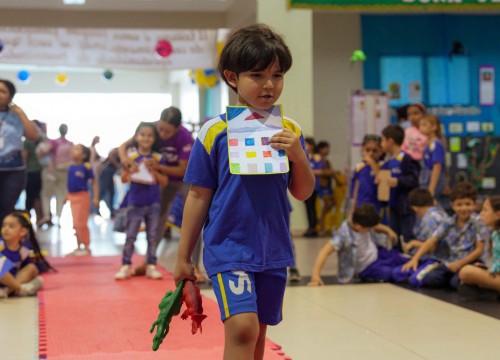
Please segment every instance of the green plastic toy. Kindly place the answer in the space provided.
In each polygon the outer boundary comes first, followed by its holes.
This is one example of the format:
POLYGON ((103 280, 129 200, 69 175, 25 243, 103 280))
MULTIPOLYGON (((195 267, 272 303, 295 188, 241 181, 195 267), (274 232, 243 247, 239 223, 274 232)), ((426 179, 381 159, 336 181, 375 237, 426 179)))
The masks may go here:
POLYGON ((159 347, 165 338, 169 331, 169 325, 172 319, 172 317, 178 315, 180 312, 182 304, 182 293, 185 281, 183 279, 178 285, 175 291, 169 290, 165 295, 158 306, 160 313, 157 320, 153 323, 149 333, 153 333, 155 327, 157 327, 156 332, 153 338, 153 350, 156 351, 159 347))

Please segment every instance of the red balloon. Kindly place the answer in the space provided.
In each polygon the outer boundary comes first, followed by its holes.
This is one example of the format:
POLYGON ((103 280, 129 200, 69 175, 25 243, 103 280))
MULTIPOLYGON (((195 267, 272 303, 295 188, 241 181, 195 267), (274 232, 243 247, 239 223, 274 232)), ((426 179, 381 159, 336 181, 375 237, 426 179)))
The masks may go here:
POLYGON ((159 40, 156 45, 156 47, 155 49, 158 55, 163 58, 170 56, 173 50, 172 44, 167 40, 159 40))

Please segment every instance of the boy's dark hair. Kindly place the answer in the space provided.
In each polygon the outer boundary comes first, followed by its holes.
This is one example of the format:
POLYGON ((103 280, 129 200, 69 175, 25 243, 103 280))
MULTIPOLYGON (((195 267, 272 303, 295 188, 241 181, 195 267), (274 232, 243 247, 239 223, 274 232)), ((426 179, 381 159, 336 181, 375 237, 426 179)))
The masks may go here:
POLYGON ((366 228, 371 228, 375 226, 380 223, 381 219, 375 208, 373 204, 364 203, 357 207, 354 211, 352 217, 352 222, 366 228))
POLYGON ((82 144, 78 144, 80 147, 81 145, 83 156, 83 162, 85 163, 90 161, 90 157, 91 153, 90 148, 82 144))
MULTIPOLYGON (((500 211, 500 195, 495 195, 488 197, 488 201, 489 200, 494 212, 500 211)), ((495 228, 496 230, 500 230, 500 220, 497 220, 495 224, 495 228)))
POLYGON ((468 182, 461 182, 457 184, 451 189, 450 198, 452 202, 458 199, 462 199, 466 198, 471 200, 476 201, 478 193, 476 188, 472 183, 468 182))
POLYGON ((410 104, 406 104, 397 108, 396 109, 396 117, 398 122, 400 122, 407 119, 407 112, 409 105, 410 104))
POLYGON ((404 138, 404 131, 402 127, 401 126, 392 124, 393 125, 389 125, 382 130, 382 135, 387 139, 392 139, 396 145, 400 146, 403 144, 404 138))
POLYGON ((159 134, 154 123, 150 122, 141 122, 137 127, 135 131, 134 136, 132 143, 132 146, 136 148, 138 147, 137 140, 136 142, 135 138, 139 131, 142 127, 148 127, 152 129, 155 140, 155 141, 152 146, 152 151, 158 151, 159 147, 160 139, 159 134))
POLYGON ((16 93, 16 88, 14 84, 11 81, 3 79, 0 79, 0 83, 3 83, 7 88, 9 92, 10 96, 10 100, 12 100, 14 97, 16 93))
POLYGON ((177 129, 180 125, 182 120, 182 116, 181 112, 177 107, 171 106, 163 110, 160 116, 160 120, 173 125, 177 129))
POLYGON ((261 71, 267 68, 277 60, 279 64, 281 73, 286 73, 290 68, 292 64, 292 56, 290 51, 282 37, 274 32, 271 28, 264 24, 254 24, 234 31, 229 37, 220 55, 217 68, 220 75, 227 85, 237 92, 237 89, 230 85, 224 75, 225 70, 231 71, 238 75, 243 72, 250 71, 261 71))
POLYGON ((307 137, 304 139, 305 143, 306 143, 314 147, 315 147, 315 141, 313 137, 307 137))
POLYGON ((363 137, 362 146, 364 146, 370 142, 376 142, 379 146, 381 143, 381 138, 379 135, 375 134, 367 134, 363 137))
POLYGON ((408 195, 408 201, 410 206, 420 207, 424 207, 433 206, 434 204, 434 199, 428 189, 420 188, 416 188, 411 191, 408 195))
POLYGON ((326 141, 319 141, 316 146, 315 152, 319 152, 321 150, 325 148, 330 147, 330 144, 326 141))

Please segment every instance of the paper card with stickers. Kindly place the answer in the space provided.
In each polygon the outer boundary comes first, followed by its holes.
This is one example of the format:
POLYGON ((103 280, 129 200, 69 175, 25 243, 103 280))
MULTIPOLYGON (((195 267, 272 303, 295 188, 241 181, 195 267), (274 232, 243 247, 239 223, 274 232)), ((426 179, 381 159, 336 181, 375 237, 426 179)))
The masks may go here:
POLYGON ((243 106, 231 106, 227 107, 226 118, 227 124, 229 160, 229 165, 231 174, 244 175, 272 174, 285 173, 289 171, 288 159, 285 151, 273 149, 269 143, 269 139, 275 134, 282 131, 283 127, 282 105, 275 105, 270 108, 265 110, 261 110, 243 106))

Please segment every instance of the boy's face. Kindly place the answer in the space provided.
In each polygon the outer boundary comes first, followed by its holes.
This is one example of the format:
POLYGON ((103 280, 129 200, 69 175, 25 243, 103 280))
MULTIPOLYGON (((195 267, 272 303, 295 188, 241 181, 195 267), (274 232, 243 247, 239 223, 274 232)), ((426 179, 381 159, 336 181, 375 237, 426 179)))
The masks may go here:
POLYGON ((381 140, 381 144, 382 152, 385 153, 389 152, 393 144, 393 143, 392 139, 389 139, 382 135, 381 140))
POLYGON ((283 89, 284 79, 284 74, 280 70, 279 64, 277 61, 262 71, 248 71, 237 74, 228 70, 224 70, 224 75, 231 86, 237 88, 238 94, 238 100, 237 105, 248 106, 258 109, 263 110, 270 108, 279 98, 283 89))
POLYGON ((476 207, 476 204, 474 200, 470 198, 458 198, 451 202, 451 205, 453 210, 457 216, 458 219, 464 221, 468 220, 471 214, 475 211, 476 207))

